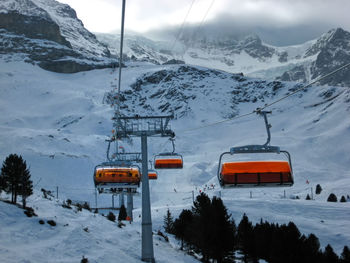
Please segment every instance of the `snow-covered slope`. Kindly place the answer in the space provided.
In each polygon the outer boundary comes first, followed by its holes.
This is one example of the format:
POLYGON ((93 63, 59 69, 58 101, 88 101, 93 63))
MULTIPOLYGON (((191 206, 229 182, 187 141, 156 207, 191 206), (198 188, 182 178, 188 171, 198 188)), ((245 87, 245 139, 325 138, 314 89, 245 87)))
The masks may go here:
MULTIPOLYGON (((11 263, 26 262, 80 262, 83 256, 90 262, 140 262, 141 240, 141 233, 138 218, 134 224, 126 223, 124 228, 119 228, 115 222, 111 222, 101 215, 92 213, 85 210, 79 211, 73 205, 71 209, 63 208, 61 200, 46 200, 37 191, 29 200, 29 205, 34 208, 38 216, 29 218, 24 214, 22 209, 0 201, 0 248, 1 262, 11 263), (46 222, 50 220, 56 221, 56 226, 51 226, 46 222), (39 220, 43 220, 45 224, 39 224, 39 220)), ((163 237, 154 234, 154 249, 157 256, 157 262, 199 262, 192 257, 176 249, 176 243, 166 242, 163 237)))
MULTIPOLYGON (((123 70, 122 85, 123 96, 127 99, 122 110, 127 114, 164 114, 174 109, 178 118, 170 123, 176 134, 176 150, 184 155, 184 169, 180 171, 160 171, 158 180, 150 182, 154 230, 161 226, 167 206, 177 215, 182 209, 191 205, 192 191, 196 194, 204 190, 210 195, 221 195, 237 223, 245 211, 254 222, 261 219, 276 222, 294 221, 304 234, 315 233, 320 239, 322 247, 330 243, 338 253, 350 242, 349 203, 329 203, 325 200, 332 191, 339 197, 350 195, 349 151, 350 145, 350 94, 348 89, 339 87, 312 87, 269 108, 274 112, 269 118, 272 125, 272 145, 277 145, 291 152, 296 184, 290 188, 273 188, 220 190, 216 176, 219 155, 233 146, 264 143, 266 138, 263 120, 255 115, 199 129, 194 129, 229 117, 250 112, 258 107, 282 97, 296 88, 295 83, 269 82, 194 66, 170 65, 157 66, 139 63, 131 63, 123 70), (323 189, 321 195, 314 195, 315 201, 306 201, 305 197, 319 182, 323 189), (170 76, 161 81, 165 74, 170 76)), ((0 64, 0 121, 0 156, 3 161, 9 153, 21 154, 29 166, 36 189, 45 188, 52 191, 59 187, 59 198, 86 201, 93 207, 95 203, 92 175, 95 165, 106 159, 106 138, 111 135, 113 110, 106 102, 106 93, 115 87, 117 73, 109 69, 96 70, 71 74, 60 74, 46 71, 25 62, 6 62, 2 60, 0 64)), ((171 149, 169 141, 162 138, 149 138, 150 160, 154 154, 171 149)), ((140 151, 139 139, 135 138, 133 144, 121 143, 128 151, 140 151)), ((111 196, 98 196, 98 206, 110 206, 111 196)), ((134 215, 136 219, 140 213, 140 196, 135 196, 134 215)), ((8 256, 13 254, 5 241, 2 246, 8 256)))

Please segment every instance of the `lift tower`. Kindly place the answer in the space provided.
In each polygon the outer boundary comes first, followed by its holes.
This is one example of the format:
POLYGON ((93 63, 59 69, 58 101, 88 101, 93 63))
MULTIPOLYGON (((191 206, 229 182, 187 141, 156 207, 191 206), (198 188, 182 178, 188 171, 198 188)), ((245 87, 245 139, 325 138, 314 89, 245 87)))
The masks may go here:
POLYGON ((171 137, 171 138, 175 137, 175 133, 170 129, 169 122, 175 116, 144 116, 142 117, 137 115, 133 117, 128 117, 116 116, 114 126, 116 127, 114 136, 117 140, 134 136, 135 137, 141 137, 142 172, 141 180, 142 184, 142 246, 141 257, 142 261, 151 262, 155 262, 153 246, 152 227, 149 184, 148 171, 148 161, 147 138, 151 136, 171 137))

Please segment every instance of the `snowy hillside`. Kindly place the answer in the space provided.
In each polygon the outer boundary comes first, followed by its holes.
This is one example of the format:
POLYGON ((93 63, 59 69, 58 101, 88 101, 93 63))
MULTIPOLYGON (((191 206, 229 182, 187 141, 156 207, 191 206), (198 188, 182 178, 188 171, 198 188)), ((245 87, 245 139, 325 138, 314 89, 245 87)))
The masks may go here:
MULTIPOLYGON (((220 195, 236 222, 240 220, 244 211, 254 223, 261 219, 282 223, 293 221, 304 234, 314 233, 319 237, 322 247, 330 243, 339 255, 344 245, 350 245, 349 203, 329 203, 325 201, 332 191, 339 197, 350 195, 349 149, 350 145, 350 92, 348 88, 334 87, 312 87, 269 108, 273 112, 270 118, 272 136, 271 145, 277 145, 291 153, 296 184, 289 188, 269 188, 220 190, 216 176, 219 155, 233 146, 264 143, 266 135, 263 119, 255 115, 240 119, 197 129, 228 117, 247 113, 279 98, 298 87, 295 83, 263 81, 200 67, 179 65, 156 66, 145 63, 132 62, 123 70, 122 87, 124 99, 123 110, 125 114, 163 114, 174 110, 178 117, 170 123, 176 134, 176 151, 182 153, 184 158, 184 169, 180 171, 160 171, 158 180, 150 182, 153 224, 154 231, 161 227, 167 207, 176 215, 183 209, 191 206, 193 192, 205 191, 210 195, 220 195), (305 201, 306 195, 319 183, 324 190, 311 201, 305 201), (169 76, 162 81, 163 76, 169 76)), ((1 60, 0 65, 0 131, 0 156, 3 161, 10 153, 21 154, 29 166, 35 188, 53 190, 59 187, 59 198, 90 202, 91 207, 95 205, 94 189, 92 177, 94 166, 106 160, 106 140, 111 135, 113 110, 107 102, 105 94, 115 87, 117 73, 109 69, 94 70, 72 74, 60 74, 46 71, 27 63, 1 60)), ((89 234, 82 231, 84 221, 94 234, 101 230, 97 222, 106 219, 86 214, 72 215, 71 227, 78 237, 69 234, 63 223, 56 228, 58 232, 46 238, 53 247, 69 236, 74 244, 79 242, 77 260, 85 253, 84 241, 91 245, 114 247, 103 234, 114 237, 114 230, 97 234, 93 238, 85 239, 89 234)), ((135 247, 139 239, 136 229, 141 229, 139 218, 141 197, 136 195, 134 207, 135 223, 119 234, 122 239, 128 239, 128 232, 135 247)), ((34 240, 39 240, 47 235, 35 219, 28 221, 24 218, 19 221, 24 233, 36 236, 34 240), (38 237, 28 229, 32 226, 41 233, 38 237)), ((170 141, 162 138, 149 138, 149 159, 157 153, 171 149, 170 141)), ((14 220, 10 215, 13 208, 2 204, 2 224, 8 225, 14 220)), ((98 206, 111 206, 111 195, 98 195, 98 206)), ((140 142, 136 137, 132 145, 121 143, 128 151, 140 151, 140 142)), ((23 234, 13 235, 16 231, 10 228, 3 233, 17 243, 23 234)), ((140 249, 126 254, 124 259, 137 262, 140 249)), ((13 256, 13 252, 5 240, 0 247, 7 257, 13 256)), ((58 256, 67 246, 62 245, 55 249, 47 248, 47 253, 58 256)), ((154 256, 162 262, 167 262, 166 254, 157 248, 154 256)), ((41 217, 49 217, 44 208, 41 217)), ((22 241, 20 247, 30 249, 22 241)), ((53 216, 59 217, 60 212, 52 212, 53 216)), ((121 230, 115 229, 117 237, 121 230)))
MULTIPOLYGON (((92 213, 85 210, 79 211, 73 205, 71 210, 61 206, 62 202, 58 200, 49 200, 45 199, 37 192, 30 199, 29 205, 35 208, 35 213, 39 216, 28 218, 23 212, 23 210, 12 205, 0 202, 0 232, 1 236, 0 243, 0 254, 1 262, 11 263, 24 262, 80 262, 83 256, 91 262, 141 262, 140 257, 141 245, 141 236, 138 219, 133 225, 126 222, 125 228, 117 228, 117 223, 109 221, 101 215, 92 213), (50 219, 56 222, 56 226, 52 226, 47 223, 50 219), (44 224, 39 224, 39 220, 43 220, 44 224)), ((176 249, 177 244, 173 242, 171 243, 166 242, 162 236, 154 235, 154 249, 157 256, 157 262, 199 262, 192 257, 176 249)))

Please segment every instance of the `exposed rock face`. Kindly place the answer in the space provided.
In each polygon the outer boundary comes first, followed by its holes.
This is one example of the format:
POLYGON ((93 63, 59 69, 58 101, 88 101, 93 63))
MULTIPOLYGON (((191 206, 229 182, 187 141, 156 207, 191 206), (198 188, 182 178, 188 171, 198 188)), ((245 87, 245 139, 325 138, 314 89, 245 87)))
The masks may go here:
MULTIPOLYGON (((260 60, 264 60, 271 57, 275 52, 274 48, 269 47, 263 44, 260 38, 256 34, 252 34, 243 38, 217 39, 210 39, 204 38, 190 41, 185 39, 184 42, 189 42, 188 45, 199 48, 203 51, 209 53, 215 53, 219 50, 225 55, 229 56, 235 54, 239 54, 244 51, 253 58, 260 60)), ((191 56, 198 56, 193 50, 191 56)), ((230 60, 227 56, 226 59, 228 61, 230 60)))
MULTIPOLYGON (((120 99, 121 105, 122 113, 126 115, 133 115, 137 113, 143 115, 159 114, 159 115, 176 113, 177 117, 191 116, 198 113, 192 109, 193 103, 200 103, 203 109, 208 110, 209 105, 216 105, 209 109, 216 112, 219 111, 222 117, 232 117, 238 114, 237 104, 247 102, 260 103, 280 93, 285 87, 284 83, 277 81, 266 81, 246 78, 240 74, 233 74, 225 72, 203 68, 185 65, 174 65, 166 69, 147 73, 138 78, 131 84, 129 89, 124 90, 120 99), (215 99, 217 103, 212 103, 215 99), (217 105, 220 105, 219 110, 217 105)), ((114 93, 109 91, 105 97, 107 103, 116 104, 114 93)))
MULTIPOLYGON (((284 73, 279 79, 287 81, 311 81, 321 77, 337 69, 343 65, 350 63, 350 33, 340 28, 339 28, 328 31, 329 32, 321 36, 305 53, 305 57, 316 56, 316 59, 311 63, 309 67, 299 65, 284 73), (309 78, 307 78, 307 73, 309 70, 309 78)), ((337 85, 344 86, 350 86, 350 67, 349 67, 333 75, 322 80, 319 84, 337 85)))
POLYGON ((179 64, 185 64, 185 62, 181 60, 172 59, 162 64, 164 65, 179 64))
POLYGON ((78 19, 75 11, 67 5, 58 2, 53 0, 2 0, 0 3, 0 53, 10 57, 18 53, 23 54, 27 57, 26 61, 36 64, 45 69, 57 72, 68 73, 72 73, 96 68, 111 67, 117 64, 111 57, 108 48, 97 40, 95 36, 84 28, 82 22, 78 19))
POLYGON ((238 50, 243 50, 248 53, 251 57, 255 58, 266 59, 264 58, 269 58, 274 54, 275 50, 272 48, 263 45, 261 40, 258 36, 254 35, 250 35, 240 42, 238 46, 238 50))
POLYGON ((28 38, 47 39, 66 46, 71 48, 71 44, 62 36, 58 25, 54 22, 46 18, 30 16, 26 16, 14 11, 6 13, 0 13, 0 28, 5 28, 9 31, 16 34, 25 36, 28 38))
POLYGON ((303 65, 301 65, 293 68, 293 69, 283 73, 283 75, 279 78, 278 79, 285 81, 292 81, 305 82, 307 81, 305 71, 305 69, 303 65))

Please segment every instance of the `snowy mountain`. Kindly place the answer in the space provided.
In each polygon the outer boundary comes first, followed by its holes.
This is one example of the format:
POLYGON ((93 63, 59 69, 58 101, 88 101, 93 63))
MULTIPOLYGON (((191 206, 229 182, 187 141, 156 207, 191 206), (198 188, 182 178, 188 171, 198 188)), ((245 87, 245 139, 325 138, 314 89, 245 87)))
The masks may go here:
MULTIPOLYGON (((129 59, 143 61, 147 61, 156 64, 161 64, 166 62, 170 60, 173 56, 168 47, 169 43, 165 42, 157 41, 153 41, 150 39, 140 35, 134 34, 136 35, 126 35, 124 38, 123 54, 127 55, 123 58, 127 60, 129 59)), ((119 57, 120 43, 120 35, 115 34, 101 33, 96 33, 97 39, 108 47, 112 54, 119 57)))
MULTIPOLYGON (((253 34, 240 36, 223 36, 191 35, 182 36, 178 42, 174 46, 174 41, 162 42, 153 41, 142 37, 129 35, 125 43, 126 47, 125 54, 129 57, 143 61, 149 61, 156 64, 162 64, 168 59, 175 58, 185 61, 185 63, 218 69, 234 73, 242 72, 244 75, 266 79, 275 79, 287 81, 295 81, 306 82, 314 80, 332 71, 336 68, 350 62, 349 55, 350 33, 339 28, 331 30, 323 35, 318 39, 309 41, 303 44, 294 46, 278 47, 272 46, 262 42, 259 36, 253 34)), ((119 40, 119 37, 107 34, 97 34, 98 39, 110 47, 113 46, 112 53, 116 54, 119 49, 115 41, 119 40)), ((336 79, 326 81, 328 84, 344 86, 349 86, 349 69, 347 69, 336 79)))
MULTIPOLYGON (((309 65, 300 65, 284 73, 279 79, 289 81, 309 81, 314 80, 335 70, 341 66, 350 62, 350 33, 340 28, 331 30, 324 34, 309 48, 305 51, 304 57, 308 57, 317 56, 309 65)), ((350 69, 346 69, 336 76, 322 82, 322 84, 346 86, 350 86, 350 69)))
POLYGON ((94 35, 84 28, 83 23, 78 19, 75 11, 66 4, 62 4, 54 0, 3 0, 0 4, 0 53, 10 59, 19 55, 23 56, 29 62, 36 63, 45 69, 58 72, 74 72, 96 68, 101 68, 111 66, 113 62, 110 55, 108 48, 99 42, 94 35))
MULTIPOLYGON (((250 112, 293 91, 298 85, 286 82, 269 82, 201 67, 180 65, 165 65, 157 66, 146 63, 129 62, 123 72, 122 84, 123 100, 122 110, 124 114, 163 114, 175 110, 177 118, 170 123, 176 134, 176 151, 184 155, 184 169, 180 171, 159 171, 159 179, 150 183, 153 225, 154 232, 163 225, 163 217, 168 206, 175 216, 184 208, 189 208, 192 203, 192 192, 205 191, 209 196, 220 195, 237 223, 245 212, 254 223, 263 220, 281 223, 294 222, 303 234, 315 233, 319 238, 323 248, 329 243, 339 255, 344 245, 350 244, 349 203, 326 203, 329 193, 335 193, 339 198, 350 194, 349 174, 350 122, 347 117, 350 109, 350 94, 348 88, 334 87, 312 87, 269 108, 273 112, 269 119, 272 126, 272 145, 277 145, 291 153, 296 185, 290 188, 219 189, 216 174, 220 154, 233 146, 262 143, 267 139, 263 119, 255 115, 215 125, 210 125, 225 118, 250 112), (323 190, 320 195, 314 195, 314 201, 308 201, 304 199, 317 184, 321 184, 323 190)), ((95 205, 95 192, 92 178, 94 166, 106 160, 106 139, 111 135, 113 110, 108 103, 108 92, 115 87, 117 72, 107 69, 96 70, 71 74, 56 74, 24 62, 0 60, 0 111, 0 155, 3 161, 10 153, 21 154, 30 167, 35 189, 58 190, 59 198, 90 202, 91 207, 95 205)), ((169 151, 171 144, 166 138, 149 138, 149 159, 159 152, 169 151)), ((84 244, 86 234, 77 223, 68 223, 71 219, 88 223, 88 217, 61 220, 74 227, 71 244, 84 244)), ((16 243, 16 229, 0 227, 10 239, 1 239, 2 254, 9 258, 14 255, 8 244, 16 243)), ((135 224, 132 229, 140 229, 141 195, 134 198, 134 210, 135 224)), ((120 143, 129 151, 140 151, 140 141, 136 137, 131 145, 127 141, 120 143)), ((98 207, 111 206, 111 196, 102 194, 98 196, 98 207)), ((138 235, 131 234, 137 251, 134 255, 138 263, 140 247, 138 235)), ((64 246, 47 249, 49 255, 58 255, 64 246)), ((30 224, 26 233, 33 236, 40 226, 36 220, 32 222, 38 226, 30 230, 30 224)), ((109 242, 110 236, 99 235, 98 242, 109 242)), ((79 250, 75 256, 80 258, 87 251, 79 245, 79 250)), ((72 230, 60 225, 59 233, 63 234, 72 230)), ((58 240, 50 236, 50 244, 59 244, 58 240)), ((270 156, 252 156, 251 158, 277 158, 270 156)), ((156 249, 155 258, 162 258, 161 253, 156 249)), ((123 239, 124 235, 115 234, 116 240, 123 239)), ((92 232, 102 228, 91 225, 92 232)), ((19 242, 19 246, 25 248, 26 244, 19 242)), ((6 216, 6 222, 14 220, 6 216)))
MULTIPOLYGON (((136 36, 126 36, 125 53, 130 58, 122 72, 122 85, 121 110, 124 115, 162 115, 174 113, 176 117, 170 124, 176 135, 176 151, 183 155, 185 167, 181 170, 159 172, 158 180, 150 182, 153 228, 154 232, 162 228, 164 216, 168 207, 175 216, 192 205, 192 196, 204 191, 210 196, 220 196, 237 223, 245 212, 254 223, 262 220, 283 224, 293 221, 303 234, 316 233, 323 248, 329 243, 339 255, 345 244, 350 245, 350 203, 330 203, 326 201, 330 193, 346 197, 350 195, 350 119, 346 117, 350 110, 350 90, 337 84, 347 85, 348 75, 345 70, 324 81, 333 85, 311 87, 269 107, 272 138, 271 145, 277 145, 291 153, 295 184, 288 188, 220 189, 217 174, 219 155, 234 146, 265 143, 266 133, 263 119, 254 114, 233 120, 226 119, 251 113, 257 108, 278 100, 299 88, 302 84, 273 79, 288 71, 294 80, 311 80, 330 69, 325 67, 341 66, 348 58, 348 32, 335 30, 317 40, 290 47, 273 47, 265 44, 255 35, 224 39, 212 38, 192 43, 185 41, 176 45, 172 54, 172 45, 136 36), (193 65, 162 64, 175 57, 193 65), (322 193, 315 196, 314 191, 317 183, 323 187, 322 193), (269 75, 272 80, 254 79, 253 75, 261 77, 269 75), (315 200, 304 200, 309 193, 315 200)), ((0 202, 0 245, 0 256, 7 262, 79 261, 84 254, 92 262, 114 262, 116 258, 126 262, 140 262, 141 194, 134 197, 134 223, 121 229, 101 216, 86 212, 78 213, 61 207, 60 201, 68 199, 79 202, 89 202, 91 206, 111 207, 111 195, 98 195, 96 200, 93 179, 94 166, 106 160, 107 140, 111 135, 117 71, 107 67, 113 62, 107 48, 86 31, 72 9, 53 0, 5 0, 0 2, 0 112, 0 156, 2 161, 11 153, 21 154, 30 167, 35 193, 27 202, 38 211, 38 218, 26 218, 18 208, 0 202), (59 201, 50 201, 39 197, 41 188, 54 191, 59 201), (38 223, 38 219, 58 221, 56 228, 38 223), (55 73, 85 70, 93 70, 69 74, 55 73)), ((159 262, 197 262, 192 258, 176 250, 176 243, 167 243, 154 234, 155 259, 159 262)), ((161 152, 168 152, 172 145, 167 139, 159 137, 148 138, 149 160, 161 152)), ((130 141, 123 141, 119 144, 131 153, 140 151, 139 137, 130 141)), ((236 160, 267 159, 283 159, 283 155, 268 155, 241 156, 236 160)), ((113 42, 111 50, 115 55, 119 47, 114 36, 100 35, 99 39, 106 43, 113 42)))

